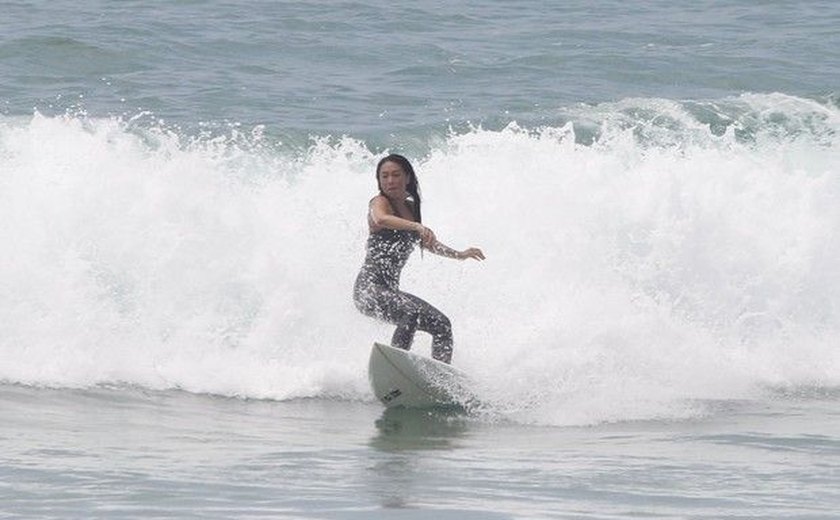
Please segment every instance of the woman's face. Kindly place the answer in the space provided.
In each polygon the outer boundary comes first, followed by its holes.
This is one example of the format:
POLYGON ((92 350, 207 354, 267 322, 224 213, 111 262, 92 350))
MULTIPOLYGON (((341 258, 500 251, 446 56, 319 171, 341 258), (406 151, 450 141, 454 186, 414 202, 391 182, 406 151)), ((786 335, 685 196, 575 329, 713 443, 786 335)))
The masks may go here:
POLYGON ((406 190, 410 180, 408 175, 399 164, 387 160, 380 168, 378 174, 379 188, 388 196, 404 197, 407 194, 406 190))

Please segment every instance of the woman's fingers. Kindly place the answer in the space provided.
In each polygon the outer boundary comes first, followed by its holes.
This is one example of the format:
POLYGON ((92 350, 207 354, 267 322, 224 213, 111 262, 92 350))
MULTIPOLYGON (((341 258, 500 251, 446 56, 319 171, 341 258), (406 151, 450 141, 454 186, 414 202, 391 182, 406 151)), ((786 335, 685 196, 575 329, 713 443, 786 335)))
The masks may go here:
POLYGON ((464 258, 472 258, 478 260, 484 260, 485 256, 482 251, 478 248, 469 248, 463 252, 464 258))

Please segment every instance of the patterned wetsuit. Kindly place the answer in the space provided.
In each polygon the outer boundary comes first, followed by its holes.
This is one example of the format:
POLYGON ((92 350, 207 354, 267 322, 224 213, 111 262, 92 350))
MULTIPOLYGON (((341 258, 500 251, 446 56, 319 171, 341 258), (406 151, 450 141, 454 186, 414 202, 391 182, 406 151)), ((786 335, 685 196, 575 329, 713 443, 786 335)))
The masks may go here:
POLYGON ((399 278, 402 270, 419 240, 418 233, 411 231, 383 229, 371 233, 367 241, 367 252, 365 261, 355 283, 354 292, 354 301, 356 306, 363 314, 381 319, 397 326, 392 339, 392 346, 407 350, 411 348, 415 331, 419 329, 432 335, 432 358, 449 363, 451 359, 453 342, 451 324, 445 315, 425 301, 415 296, 399 290, 399 278))

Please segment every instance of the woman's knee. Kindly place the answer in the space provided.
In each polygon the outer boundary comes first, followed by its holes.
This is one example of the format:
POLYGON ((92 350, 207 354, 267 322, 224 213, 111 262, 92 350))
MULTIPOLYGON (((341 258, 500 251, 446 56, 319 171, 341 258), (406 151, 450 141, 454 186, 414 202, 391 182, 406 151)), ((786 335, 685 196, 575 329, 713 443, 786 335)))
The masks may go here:
POLYGON ((436 312, 428 318, 427 323, 428 332, 434 335, 438 336, 451 337, 452 333, 452 327, 451 322, 447 316, 439 312, 436 312))
POLYGON ((364 315, 372 317, 378 317, 381 313, 377 300, 364 293, 355 293, 353 299, 356 309, 364 315))

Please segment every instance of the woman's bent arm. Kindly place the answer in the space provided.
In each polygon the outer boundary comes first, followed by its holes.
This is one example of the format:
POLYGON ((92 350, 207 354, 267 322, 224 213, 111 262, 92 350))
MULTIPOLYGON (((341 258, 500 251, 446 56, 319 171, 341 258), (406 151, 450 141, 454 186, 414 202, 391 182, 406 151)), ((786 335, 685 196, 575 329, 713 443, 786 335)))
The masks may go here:
POLYGON ((387 198, 383 196, 375 196, 370 203, 370 213, 371 223, 377 228, 412 231, 416 232, 420 235, 423 245, 437 241, 432 230, 415 221, 404 218, 394 214, 393 208, 387 198))
POLYGON ((384 228, 398 230, 403 230, 420 232, 420 230, 423 226, 420 223, 395 215, 393 209, 385 196, 377 196, 372 199, 370 203, 370 215, 372 224, 379 228, 384 228))

